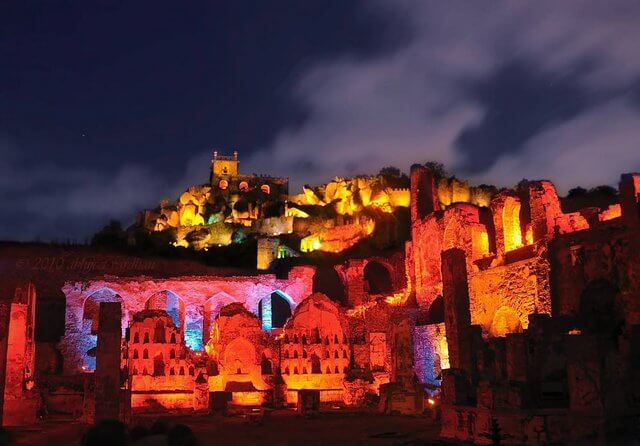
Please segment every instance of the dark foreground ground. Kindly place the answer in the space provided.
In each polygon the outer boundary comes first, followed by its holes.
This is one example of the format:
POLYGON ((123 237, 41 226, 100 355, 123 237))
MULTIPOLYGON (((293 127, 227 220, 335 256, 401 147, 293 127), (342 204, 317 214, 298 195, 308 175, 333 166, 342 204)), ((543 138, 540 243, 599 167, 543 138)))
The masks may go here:
MULTIPOLYGON (((439 445, 454 444, 438 440, 438 427, 432 420, 422 417, 389 416, 376 414, 350 414, 346 413, 321 415, 312 419, 301 418, 292 412, 280 412, 258 425, 237 417, 223 417, 201 416, 162 418, 169 423, 181 423, 189 425, 197 436, 201 445, 255 446, 259 445, 280 446, 299 445, 308 446, 347 445, 352 446, 363 445, 380 446, 384 445, 411 446, 435 444, 439 445)), ((88 426, 78 423, 47 423, 33 428, 13 429, 14 446, 36 445, 79 445, 81 436, 88 426)), ((152 418, 145 418, 138 421, 148 426, 153 422, 152 418)))

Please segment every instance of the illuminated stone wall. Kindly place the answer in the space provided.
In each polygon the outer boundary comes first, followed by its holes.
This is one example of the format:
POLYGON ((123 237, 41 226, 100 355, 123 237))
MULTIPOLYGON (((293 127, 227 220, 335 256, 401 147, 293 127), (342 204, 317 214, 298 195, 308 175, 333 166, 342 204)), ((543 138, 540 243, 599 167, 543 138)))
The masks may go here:
POLYGON ((145 277, 123 278, 103 278, 87 281, 66 283, 63 290, 67 300, 65 334, 59 345, 64 358, 64 368, 67 373, 93 369, 93 357, 86 355, 95 345, 95 337, 91 332, 95 330, 96 304, 102 301, 117 301, 122 303, 123 319, 123 328, 129 325, 132 315, 147 308, 151 298, 161 293, 168 292, 177 297, 178 306, 175 310, 183 314, 184 326, 182 328, 186 344, 195 351, 203 348, 203 329, 209 325, 222 305, 232 302, 241 302, 251 313, 258 314, 260 301, 275 291, 279 291, 290 299, 290 305, 294 307, 312 292, 313 267, 295 267, 290 272, 287 279, 278 279, 272 274, 248 276, 216 277, 209 276, 156 279, 145 277))
MULTIPOLYGON (((627 196, 629 221, 637 221, 638 191, 638 175, 623 175, 621 185, 621 205, 614 204, 604 209, 590 208, 564 214, 554 185, 546 180, 520 184, 516 189, 497 192, 488 188, 475 191, 464 183, 454 180, 435 182, 427 168, 416 166, 412 171, 412 240, 406 247, 409 287, 422 311, 428 312, 435 300, 443 294, 441 253, 452 248, 462 249, 469 286, 470 323, 480 326, 485 337, 498 337, 527 329, 530 314, 551 314, 555 311, 574 312, 583 286, 575 286, 576 280, 556 279, 556 288, 560 291, 552 302, 553 278, 558 271, 583 269, 586 257, 593 259, 594 264, 628 265, 618 257, 612 258, 615 248, 606 248, 606 239, 612 240, 613 234, 605 228, 616 228, 623 222, 625 213, 624 198, 627 196), (563 249, 565 237, 594 241, 595 247, 584 241, 563 249), (556 256, 552 266, 550 255, 556 256)), ((417 327, 415 344, 418 375, 429 383, 438 373, 437 367, 427 371, 421 364, 432 364, 437 351, 439 332, 428 324, 417 327)), ((637 277, 634 267, 626 267, 625 277, 637 277)), ((608 275, 614 274, 611 266, 608 275)))

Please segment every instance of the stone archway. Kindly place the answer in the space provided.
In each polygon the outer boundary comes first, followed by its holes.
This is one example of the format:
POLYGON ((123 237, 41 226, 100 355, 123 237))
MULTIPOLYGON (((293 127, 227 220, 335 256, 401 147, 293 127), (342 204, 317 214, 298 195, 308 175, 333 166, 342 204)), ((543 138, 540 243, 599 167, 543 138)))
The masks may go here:
POLYGON ((340 276, 334 267, 330 265, 319 265, 313 277, 312 289, 313 293, 318 292, 324 294, 334 301, 342 304, 346 304, 346 297, 345 286, 340 276))
POLYGON ((258 305, 258 317, 260 318, 262 327, 265 330, 270 330, 274 328, 282 328, 285 324, 292 314, 292 302, 291 298, 281 291, 277 290, 261 300, 258 305))
POLYGON ((392 273, 389 267, 382 263, 376 260, 371 260, 365 265, 363 273, 365 284, 368 284, 368 292, 373 295, 380 294, 389 294, 393 292, 393 284, 392 273))

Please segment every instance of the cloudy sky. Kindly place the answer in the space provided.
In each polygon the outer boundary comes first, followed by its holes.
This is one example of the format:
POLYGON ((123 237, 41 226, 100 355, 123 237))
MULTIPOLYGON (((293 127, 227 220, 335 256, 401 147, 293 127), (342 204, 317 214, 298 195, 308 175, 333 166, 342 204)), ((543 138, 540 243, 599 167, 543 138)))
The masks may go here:
POLYGON ((89 1, 0 2, 0 239, 85 239, 112 217, 130 224, 137 210, 155 205, 161 198, 173 198, 188 185, 206 181, 211 149, 240 152, 242 171, 289 175, 294 186, 325 181, 336 175, 377 172, 384 165, 394 165, 407 171, 412 162, 442 161, 452 173, 476 181, 510 186, 523 178, 553 179, 562 193, 577 185, 585 187, 616 183, 621 172, 640 170, 640 1, 482 1, 372 0, 133 2, 113 0, 89 1))

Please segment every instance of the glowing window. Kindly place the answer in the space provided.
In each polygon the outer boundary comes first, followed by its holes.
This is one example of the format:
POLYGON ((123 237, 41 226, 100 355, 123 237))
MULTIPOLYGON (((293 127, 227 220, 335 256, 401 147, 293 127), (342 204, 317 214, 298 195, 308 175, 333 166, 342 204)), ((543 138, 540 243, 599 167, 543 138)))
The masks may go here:
POLYGON ((239 190, 242 191, 247 191, 249 190, 249 186, 247 182, 245 181, 243 181, 239 183, 239 190))
POLYGON ((228 187, 228 181, 223 179, 219 181, 218 186, 221 190, 226 190, 228 187))
POLYGON ((266 194, 270 194, 270 186, 265 184, 261 186, 261 191, 265 193, 266 194))

